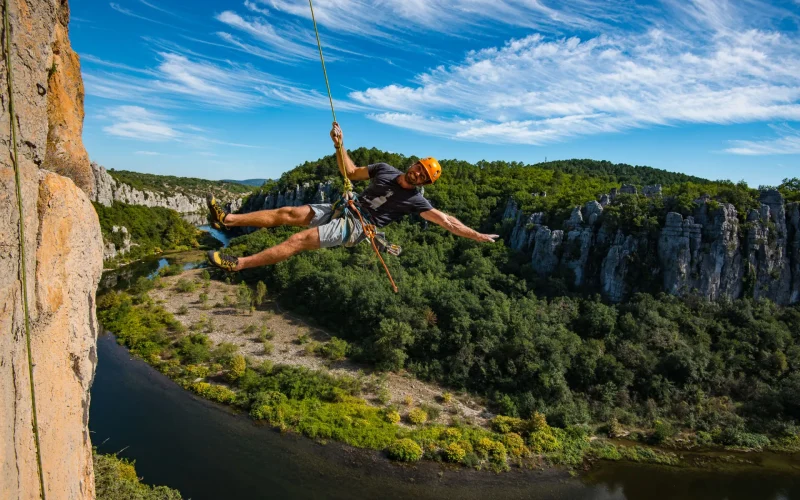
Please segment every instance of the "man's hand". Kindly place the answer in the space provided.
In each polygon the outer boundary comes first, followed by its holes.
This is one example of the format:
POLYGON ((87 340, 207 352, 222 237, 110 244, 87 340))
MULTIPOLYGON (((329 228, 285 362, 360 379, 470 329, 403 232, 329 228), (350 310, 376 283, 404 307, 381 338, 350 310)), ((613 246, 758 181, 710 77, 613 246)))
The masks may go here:
POLYGON ((338 123, 333 121, 333 127, 330 133, 331 138, 333 141, 335 147, 341 147, 343 142, 343 133, 338 123))
POLYGON ((499 238, 499 235, 493 234, 485 234, 479 233, 475 236, 474 240, 480 242, 487 242, 494 243, 497 238, 499 238))

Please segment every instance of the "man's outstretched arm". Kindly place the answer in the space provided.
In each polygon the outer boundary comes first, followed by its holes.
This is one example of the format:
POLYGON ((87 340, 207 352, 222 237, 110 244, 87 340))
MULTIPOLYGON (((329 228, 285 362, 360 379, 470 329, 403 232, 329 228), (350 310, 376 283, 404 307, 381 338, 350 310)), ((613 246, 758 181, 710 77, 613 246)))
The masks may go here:
POLYGON ((343 133, 338 123, 334 122, 330 135, 336 149, 336 156, 339 169, 342 174, 352 181, 365 180, 370 179, 367 167, 357 167, 350 158, 346 150, 343 146, 343 133))
POLYGON ((445 213, 435 209, 431 209, 420 214, 423 218, 444 228, 455 235, 471 239, 480 242, 493 242, 500 236, 493 234, 482 234, 470 228, 454 217, 445 213))

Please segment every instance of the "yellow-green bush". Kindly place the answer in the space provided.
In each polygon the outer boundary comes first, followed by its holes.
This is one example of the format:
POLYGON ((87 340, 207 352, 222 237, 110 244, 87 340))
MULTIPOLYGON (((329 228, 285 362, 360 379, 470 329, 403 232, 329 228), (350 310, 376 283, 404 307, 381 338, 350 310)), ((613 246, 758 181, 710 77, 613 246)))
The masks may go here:
POLYGON ((530 431, 533 433, 543 431, 550 429, 544 414, 538 412, 534 412, 531 418, 530 423, 530 431))
POLYGON ((503 434, 513 432, 521 433, 524 427, 524 423, 522 419, 500 415, 497 415, 491 422, 491 426, 494 431, 503 434))
POLYGON ((448 442, 454 441, 458 441, 461 439, 462 435, 461 431, 456 428, 451 427, 443 430, 440 436, 441 439, 448 442))
POLYGON ((408 419, 412 424, 417 425, 422 425, 427 421, 428 417, 427 413, 423 410, 419 408, 413 408, 408 413, 408 419))
POLYGON ((562 448, 561 444, 555 436, 549 431, 544 431, 532 432, 528 437, 528 444, 530 451, 534 454, 552 453, 558 451, 562 448))
POLYGON ((227 378, 232 381, 237 380, 243 376, 247 368, 245 359, 243 355, 237 355, 233 357, 230 366, 230 368, 227 374, 227 378))
POLYGON ((208 367, 201 365, 189 365, 184 368, 184 374, 188 377, 194 379, 207 377, 209 373, 208 367))
POLYGON ((503 435, 502 442, 511 456, 517 458, 528 455, 528 451, 525 445, 523 438, 518 434, 513 432, 508 433, 503 435))
POLYGON ((396 424, 400 422, 401 418, 401 415, 395 410, 388 410, 384 412, 384 417, 386 421, 392 424, 396 424))
POLYGON ((418 461, 422 458, 423 452, 422 448, 414 441, 407 438, 397 440, 387 448, 388 457, 394 460, 409 462, 413 462, 418 461))
POLYGON ((224 386, 205 382, 197 382, 189 385, 189 388, 194 392, 203 397, 220 403, 229 404, 235 403, 236 393, 230 389, 224 386))
POLYGON ((466 456, 466 452, 459 444, 455 443, 449 443, 444 449, 444 456, 448 462, 457 463, 461 463, 466 456))

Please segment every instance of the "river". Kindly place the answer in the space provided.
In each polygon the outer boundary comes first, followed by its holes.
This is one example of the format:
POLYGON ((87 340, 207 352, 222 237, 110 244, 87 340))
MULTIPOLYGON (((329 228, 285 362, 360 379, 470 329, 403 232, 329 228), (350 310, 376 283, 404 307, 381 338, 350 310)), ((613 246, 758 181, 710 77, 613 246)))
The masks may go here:
MULTIPOLYGON (((489 499, 668 500, 778 500, 800 498, 800 464, 783 459, 783 471, 753 467, 725 472, 622 463, 602 463, 574 478, 564 470, 522 471, 515 469, 503 474, 446 467, 435 463, 424 463, 411 467, 397 465, 383 458, 380 453, 354 449, 335 443, 321 445, 300 436, 278 433, 219 405, 197 398, 140 360, 134 359, 107 334, 98 339, 98 366, 92 389, 89 425, 93 442, 101 453, 120 452, 120 456, 135 460, 138 473, 150 484, 163 484, 177 489, 192 500, 243 499, 346 499, 350 498, 489 499)), ((167 259, 150 259, 113 272, 125 278, 103 280, 119 289, 167 263, 167 259)))

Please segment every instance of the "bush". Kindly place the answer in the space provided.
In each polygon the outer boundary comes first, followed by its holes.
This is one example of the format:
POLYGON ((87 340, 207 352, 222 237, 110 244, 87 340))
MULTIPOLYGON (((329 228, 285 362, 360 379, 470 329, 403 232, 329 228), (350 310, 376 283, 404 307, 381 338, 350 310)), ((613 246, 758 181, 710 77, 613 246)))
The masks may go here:
POLYGON ((262 305, 267 293, 267 288, 263 281, 259 281, 257 284, 256 292, 254 301, 256 305, 260 306, 262 305))
POLYGON ((263 353, 266 355, 271 355, 274 350, 274 346, 271 341, 265 340, 264 340, 262 344, 263 346, 263 353))
POLYGON ((402 416, 396 410, 392 409, 388 409, 384 411, 384 416, 386 421, 392 424, 396 424, 400 422, 402 416))
POLYGON ((503 435, 502 440, 509 454, 513 457, 518 458, 527 455, 527 449, 524 440, 519 434, 512 432, 503 435))
POLYGON ((269 328, 265 325, 261 326, 261 331, 259 335, 259 339, 263 342, 267 340, 272 340, 274 337, 274 332, 268 329, 269 328))
POLYGON ((391 393, 388 388, 384 387, 380 387, 377 392, 377 398, 380 403, 384 405, 389 403, 391 399, 391 393))
POLYGON ((236 393, 225 386, 203 382, 197 382, 189 385, 189 387, 192 391, 205 398, 214 401, 225 404, 231 404, 235 402, 236 398, 236 393))
POLYGON ((517 432, 522 432, 523 427, 523 421, 519 418, 503 416, 504 415, 497 415, 491 422, 491 428, 496 432, 504 434, 514 431, 517 432))
POLYGON ((191 334, 180 339, 177 344, 177 352, 183 362, 189 364, 198 364, 209 360, 211 356, 210 348, 211 342, 205 334, 191 334))
POLYGON ((197 285, 192 281, 184 278, 180 278, 176 284, 176 290, 181 293, 187 293, 195 291, 197 285))
POLYGON ((444 392, 441 397, 441 400, 443 404, 448 404, 452 401, 453 397, 452 393, 448 392, 444 392))
POLYGON ((537 431, 529 434, 527 441, 531 452, 535 454, 552 453, 561 450, 561 444, 557 438, 550 432, 546 431, 537 431))
POLYGON ((94 486, 97 500, 116 500, 120 499, 141 500, 182 500, 179 492, 164 486, 149 486, 140 482, 132 461, 119 458, 115 455, 102 455, 93 450, 94 486))
POLYGON ((674 435, 673 427, 667 422, 656 420, 653 431, 650 437, 650 441, 655 444, 660 444, 674 435))
POLYGON ((211 276, 210 275, 209 271, 207 269, 203 269, 201 273, 201 279, 204 281, 210 281, 211 276))
POLYGON ((418 461, 422 458, 423 452, 422 448, 414 441, 407 438, 397 440, 387 448, 387 453, 390 459, 407 462, 414 462, 418 461))
POLYGON ((419 408, 414 408, 409 411, 407 416, 410 423, 417 425, 421 425, 425 423, 428 419, 427 413, 423 410, 419 408))
POLYGON ((236 355, 233 359, 231 363, 229 371, 227 376, 230 381, 235 381, 242 377, 245 372, 247 367, 245 358, 241 355, 236 355))
POLYGON ((186 305, 182 305, 177 309, 176 314, 180 315, 184 315, 188 314, 188 308, 186 305))
POLYGON ((336 337, 332 337, 331 340, 321 346, 319 350, 322 356, 333 361, 339 361, 344 359, 347 352, 348 346, 347 342, 336 337))
POLYGON ((449 443, 444 449, 444 455, 447 461, 453 463, 460 463, 464 460, 466 456, 466 452, 459 444, 455 443, 449 443))

